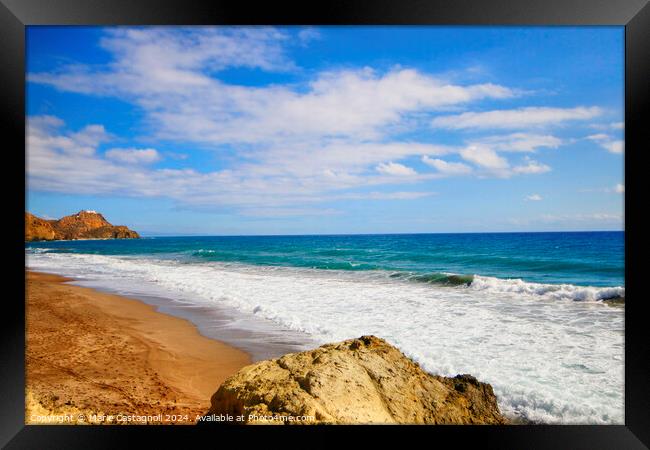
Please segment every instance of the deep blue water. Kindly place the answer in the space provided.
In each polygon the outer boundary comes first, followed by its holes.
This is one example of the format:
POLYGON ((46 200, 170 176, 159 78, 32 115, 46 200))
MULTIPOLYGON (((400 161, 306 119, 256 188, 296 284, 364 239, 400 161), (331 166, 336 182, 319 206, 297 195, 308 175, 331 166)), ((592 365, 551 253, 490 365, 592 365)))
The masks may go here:
POLYGON ((550 232, 544 233, 416 234, 301 236, 157 237, 134 240, 104 240, 37 242, 25 244, 28 249, 46 249, 52 253, 74 253, 141 256, 190 262, 215 261, 267 266, 277 266, 358 271, 379 270, 394 272, 392 276, 405 277, 427 282, 463 283, 467 278, 441 277, 441 272, 470 276, 474 274, 502 278, 520 278, 526 281, 544 283, 566 283, 585 286, 624 286, 624 232, 550 232))

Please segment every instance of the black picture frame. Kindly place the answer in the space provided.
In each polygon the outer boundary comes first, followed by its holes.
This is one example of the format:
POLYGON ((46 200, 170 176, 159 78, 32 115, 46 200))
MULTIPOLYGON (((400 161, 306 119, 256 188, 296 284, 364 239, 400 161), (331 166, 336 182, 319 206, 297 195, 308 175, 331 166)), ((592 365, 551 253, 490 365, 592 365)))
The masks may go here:
MULTIPOLYGON (((473 441, 483 448, 520 448, 623 449, 646 448, 650 443, 650 399, 646 317, 641 282, 632 269, 642 262, 642 228, 632 219, 637 207, 632 200, 642 198, 643 168, 639 158, 649 149, 643 134, 647 127, 650 84, 650 7, 646 0, 517 0, 460 0, 454 1, 392 0, 317 0, 298 4, 270 2, 175 0, 104 1, 98 0, 0 0, 1 120, 4 140, 5 158, 9 160, 5 174, 24 168, 25 122, 25 27, 31 25, 145 25, 293 24, 318 25, 343 24, 454 25, 625 25, 625 153, 626 183, 625 203, 626 291, 625 332, 625 425, 589 426, 546 425, 409 427, 389 427, 396 433, 408 432, 406 443, 426 442, 437 443, 440 438, 451 439, 455 446, 473 441)), ((170 438, 195 439, 199 433, 216 443, 227 433, 244 440, 253 435, 272 439, 288 427, 228 428, 217 431, 210 427, 131 427, 25 426, 24 421, 24 398, 25 328, 24 303, 17 297, 24 294, 24 269, 11 260, 6 268, 8 284, 16 288, 15 294, 4 297, 1 331, 2 362, 0 369, 2 407, 0 411, 0 444, 9 448, 113 448, 130 440, 134 433, 145 433, 148 439, 163 439, 170 444, 170 438)), ((12 228, 7 245, 12 258, 24 259, 24 246, 20 248, 24 227, 25 190, 18 192, 12 177, 6 188, 5 204, 10 203, 8 215, 12 228)), ((352 429, 368 436, 382 436, 387 427, 290 427, 298 442, 308 445, 313 441, 326 442, 331 431, 347 435, 352 429)), ((571 389, 571 380, 567 380, 567 389, 571 389)))

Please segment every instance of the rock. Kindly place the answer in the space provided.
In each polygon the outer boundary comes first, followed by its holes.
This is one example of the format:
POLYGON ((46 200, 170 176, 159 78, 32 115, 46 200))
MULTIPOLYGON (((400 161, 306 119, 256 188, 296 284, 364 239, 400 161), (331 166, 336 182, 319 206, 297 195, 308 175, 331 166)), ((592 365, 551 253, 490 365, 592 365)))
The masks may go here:
POLYGON ((469 375, 460 375, 450 378, 428 374, 417 364, 385 341, 374 336, 364 336, 360 338, 322 346, 314 350, 286 355, 277 359, 263 361, 245 367, 225 381, 211 398, 211 407, 207 415, 243 415, 247 424, 266 422, 262 420, 256 420, 255 416, 272 416, 286 419, 267 421, 266 423, 353 424, 506 424, 506 420, 499 411, 492 387, 469 375), (312 415, 313 421, 289 422, 287 418, 312 415))
POLYGON ((45 220, 37 217, 29 213, 25 213, 25 241, 53 240, 96 239, 116 239, 139 238, 138 233, 129 229, 125 226, 115 226, 109 223, 101 214, 94 211, 80 211, 79 213, 61 218, 57 220, 45 220))
POLYGON ((26 212, 25 215, 25 241, 32 241, 51 240, 56 239, 56 233, 50 222, 26 212))
POLYGON ((601 300, 606 304, 610 306, 624 306, 625 304, 625 297, 621 296, 614 296, 616 297, 612 297, 601 300))

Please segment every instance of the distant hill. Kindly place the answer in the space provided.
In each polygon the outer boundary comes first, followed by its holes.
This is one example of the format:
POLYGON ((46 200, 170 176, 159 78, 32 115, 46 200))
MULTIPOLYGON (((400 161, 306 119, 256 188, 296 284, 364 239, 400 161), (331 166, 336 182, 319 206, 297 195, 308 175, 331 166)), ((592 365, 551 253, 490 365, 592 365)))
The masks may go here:
POLYGON ((139 234, 125 226, 115 226, 111 224, 99 213, 95 211, 83 210, 76 214, 70 215, 57 220, 48 220, 40 218, 28 212, 25 213, 25 241, 56 240, 95 239, 121 239, 140 238, 139 234))

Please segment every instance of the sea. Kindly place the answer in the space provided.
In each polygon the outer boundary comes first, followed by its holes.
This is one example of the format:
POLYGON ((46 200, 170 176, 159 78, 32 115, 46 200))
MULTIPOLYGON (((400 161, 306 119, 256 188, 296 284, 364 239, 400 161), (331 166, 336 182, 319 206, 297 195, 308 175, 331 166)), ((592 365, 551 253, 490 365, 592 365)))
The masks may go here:
POLYGON ((470 374, 492 385, 502 412, 510 418, 535 423, 562 424, 624 424, 624 305, 611 306, 604 300, 625 295, 624 232, 553 232, 545 233, 503 233, 265 236, 147 237, 136 240, 90 240, 26 243, 26 267, 72 277, 77 284, 142 299, 163 311, 192 320, 203 334, 242 348, 258 360, 337 341, 372 334, 387 340, 431 373, 447 376, 470 374))

